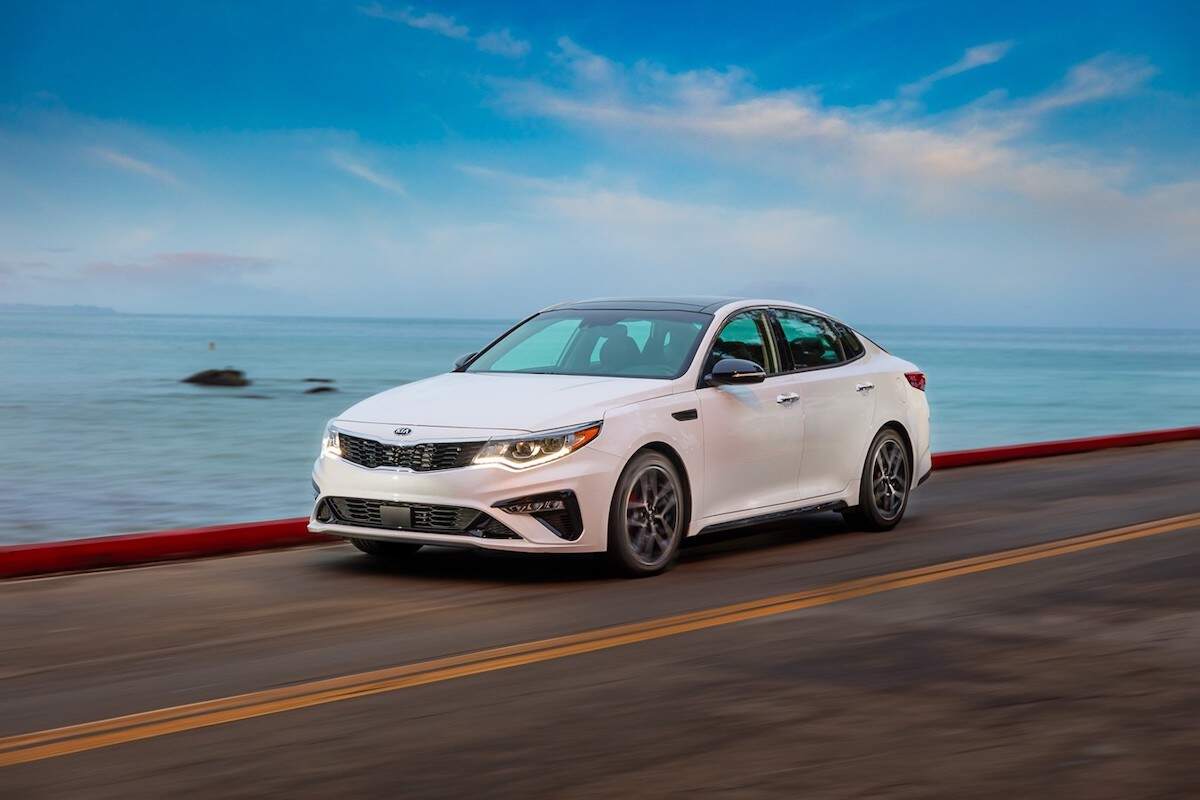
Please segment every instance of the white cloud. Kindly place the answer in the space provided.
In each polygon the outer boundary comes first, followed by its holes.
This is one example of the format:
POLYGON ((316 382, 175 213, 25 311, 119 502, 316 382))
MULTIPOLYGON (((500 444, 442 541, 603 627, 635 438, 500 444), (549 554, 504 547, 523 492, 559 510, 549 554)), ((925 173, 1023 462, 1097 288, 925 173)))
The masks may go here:
MULTIPOLYGON (((837 107, 808 90, 762 91, 753 85, 747 73, 738 69, 672 72, 648 63, 619 64, 563 38, 555 57, 564 65, 565 82, 556 84, 528 81, 502 84, 502 104, 513 112, 561 119, 589 130, 657 136, 673 150, 689 145, 706 160, 744 163, 775 177, 788 176, 807 187, 899 195, 921 207, 969 211, 993 203, 997 194, 1085 212, 1121 201, 1120 180, 1125 171, 1120 165, 1098 164, 1065 148, 1039 148, 1028 141, 1040 116, 1066 106, 1118 96, 1135 90, 1154 73, 1146 63, 1104 56, 1074 67, 1062 83, 1027 101, 1012 101, 929 118, 917 118, 893 107, 837 107)), ((999 43, 971 49, 956 68, 997 58, 1002 48, 999 43)))
POLYGON ((511 58, 518 58, 527 54, 531 48, 529 42, 515 38, 507 28, 497 31, 489 32, 480 36, 476 40, 476 45, 481 51, 511 58))
POLYGON ((494 186, 510 198, 504 202, 527 210, 529 220, 535 220, 562 238, 564 250, 601 251, 610 255, 603 259, 610 280, 621 276, 655 283, 657 292, 669 292, 683 278, 699 291, 729 291, 729 281, 743 282, 777 275, 781 269, 828 263, 841 259, 853 239, 844 220, 831 213, 793 205, 754 207, 662 197, 646 193, 627 181, 564 180, 530 176, 474 165, 461 165, 460 171, 494 186), (652 278, 645 273, 648 268, 659 268, 659 274, 652 278))
POLYGON ((1127 95, 1139 88, 1157 73, 1157 69, 1143 59, 1125 57, 1109 53, 1098 56, 1073 67, 1059 85, 1035 98, 1028 107, 1031 112, 1041 113, 1063 108, 1127 95))
POLYGON ((406 189, 401 182, 383 173, 361 160, 342 151, 334 151, 329 154, 330 161, 333 165, 344 172, 391 193, 399 195, 406 195, 406 189))
POLYGON ((389 8, 377 2, 359 7, 359 12, 367 16, 393 21, 416 29, 432 32, 451 39, 471 42, 482 52, 512 58, 521 58, 530 51, 530 43, 515 37, 507 28, 472 36, 470 28, 458 22, 454 17, 433 12, 420 12, 411 7, 389 8))
POLYGON ((607 84, 613 82, 619 77, 620 67, 609 59, 585 49, 568 37, 562 36, 556 42, 558 49, 552 56, 559 64, 563 66, 578 80, 593 84, 607 84))
POLYGON ((144 258, 119 261, 99 261, 86 264, 83 274, 100 278, 114 278, 140 280, 161 280, 171 282, 214 281, 238 277, 246 273, 263 270, 271 266, 274 260, 268 258, 210 251, 160 252, 144 258))
POLYGON ((360 6, 359 11, 365 15, 382 19, 386 19, 404 24, 417 29, 430 31, 451 38, 464 40, 469 38, 469 28, 459 24, 451 17, 431 12, 423 13, 416 12, 410 7, 399 9, 389 9, 376 2, 367 6, 360 6))
POLYGON ((1013 46, 1012 41, 998 41, 968 48, 959 60, 901 88, 901 94, 911 97, 916 97, 926 92, 937 82, 973 69, 999 62, 1013 46))
POLYGON ((11 282, 45 274, 52 266, 49 262, 41 260, 19 259, 0 259, 0 286, 6 286, 11 282))
POLYGON ((1152 169, 1140 169, 1136 148, 1106 151, 1099 137, 1078 144, 1058 139, 1064 126, 1044 126, 1050 115, 1083 103, 1106 102, 1140 91, 1153 68, 1134 60, 1105 55, 1048 78, 1045 91, 1021 99, 999 94, 933 117, 900 99, 865 107, 840 107, 809 88, 765 91, 738 67, 676 71, 645 61, 622 64, 564 39, 554 56, 560 68, 548 80, 500 83, 500 100, 511 111, 554 120, 582 131, 546 159, 523 148, 490 148, 487 166, 461 165, 457 174, 436 174, 478 148, 449 143, 438 153, 366 146, 352 131, 237 132, 183 136, 75 116, 8 134, 0 151, 0 180, 14 199, 0 218, 6 300, 114 305, 129 310, 327 313, 370 294, 389 297, 386 313, 506 316, 569 297, 624 294, 739 293, 789 297, 859 321, 921 322, 932 307, 945 322, 1195 324, 1189 300, 1200 291, 1200 179, 1195 164, 1158 150, 1152 169), (119 166, 90 149, 96 144, 152 167, 171 165, 196 190, 156 196, 122 191, 124 173, 59 168, 80 158, 151 178, 144 170, 119 166), (413 159, 429 159, 413 176, 403 215, 385 194, 293 190, 300 180, 312 181, 314 158, 329 178, 401 193, 413 159), (60 242, 75 249, 52 258, 39 249, 60 242), (54 268, 24 268, 15 262, 44 260, 54 268), (586 139, 610 135, 604 148, 586 139))
MULTIPOLYGON (((489 166, 461 165, 459 171, 479 181, 478 196, 487 210, 462 213, 457 220, 379 237, 374 261, 404 266, 409 276, 435 265, 458 288, 455 298, 463 303, 506 302, 524 308, 572 297, 613 295, 726 294, 787 297, 860 321, 920 321, 930 307, 938 307, 941 320, 955 323, 1028 321, 1084 324, 1099 308, 1116 319, 1136 317, 1157 289, 1128 268, 1131 263, 1153 265, 1154 274, 1166 277, 1189 257, 1161 237, 1166 221, 1154 227, 1147 216, 1104 234, 1061 227, 1057 218, 1020 222, 985 215, 970 219, 908 216, 905 209, 872 204, 836 206, 819 194, 806 203, 785 199, 770 205, 745 205, 714 186, 697 198, 695 185, 683 196, 644 191, 631 176, 557 178, 509 172, 489 166), (1065 296, 1088 299, 1092 308, 1061 307, 1065 296)), ((1196 284, 1186 271, 1176 275, 1176 288, 1196 284)))
POLYGON ((104 147, 93 147, 89 149, 93 155, 111 166, 148 177, 170 185, 180 185, 179 179, 171 172, 146 161, 116 150, 104 147))
MULTIPOLYGON (((1121 318, 1120 296, 1151 298, 1163 281, 1195 285, 1200 254, 1200 196, 1195 166, 1183 163, 1169 186, 1139 166, 1134 149, 1108 152, 1046 136, 1046 117, 1069 107, 1118 99, 1138 92, 1155 72, 1145 61, 1104 55, 1077 65, 1039 94, 1017 99, 1001 94, 937 115, 919 114, 915 104, 884 103, 863 107, 835 106, 810 89, 762 90, 738 68, 674 72, 648 62, 620 63, 563 39, 554 55, 562 68, 557 80, 497 82, 500 106, 511 112, 559 120, 590 136, 610 134, 617 152, 632 152, 639 163, 659 152, 678 162, 681 173, 697 176, 674 185, 712 192, 714 185, 730 189, 729 204, 669 201, 603 185, 573 190, 532 178, 514 178, 512 186, 538 210, 532 218, 574 232, 584 248, 604 248, 607 263, 640 263, 651 273, 681 274, 694 291, 740 290, 742 284, 807 286, 805 300, 837 310, 838 299, 853 293, 858 315, 891 314, 886 297, 930 297, 961 310, 959 321, 971 320, 971 308, 990 313, 1005 303, 1024 303, 1029 319, 1062 319, 1061 299, 1067 293, 1092 297, 1092 310, 1074 309, 1076 321, 1102 308, 1121 318), (780 199, 780 207, 739 210, 739 203, 768 196, 780 199), (1030 285, 1047 287, 1044 299, 1029 301, 1030 285), (851 285, 874 286, 871 298, 858 297, 851 285), (1145 268, 1161 279, 1145 284, 1136 275, 1145 268), (820 294, 833 286, 837 296, 828 303, 820 294)), ((487 169, 465 168, 477 177, 489 177, 487 169)))

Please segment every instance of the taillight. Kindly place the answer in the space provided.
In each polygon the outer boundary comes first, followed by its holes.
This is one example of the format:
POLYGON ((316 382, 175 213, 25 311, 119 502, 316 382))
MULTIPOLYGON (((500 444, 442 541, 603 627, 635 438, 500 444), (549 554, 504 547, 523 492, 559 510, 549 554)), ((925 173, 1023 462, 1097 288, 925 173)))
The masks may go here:
POLYGON ((925 391, 926 387, 926 377, 924 373, 920 371, 915 371, 911 372, 906 372, 905 377, 912 387, 921 391, 925 391))

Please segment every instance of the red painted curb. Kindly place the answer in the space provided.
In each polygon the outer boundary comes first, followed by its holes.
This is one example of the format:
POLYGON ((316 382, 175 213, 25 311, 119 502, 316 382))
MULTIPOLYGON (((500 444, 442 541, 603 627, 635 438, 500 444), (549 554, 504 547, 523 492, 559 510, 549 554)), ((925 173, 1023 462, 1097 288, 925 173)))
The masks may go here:
MULTIPOLYGON (((0 546, 0 578, 6 578, 124 566, 304 545, 335 540, 335 538, 307 533, 307 517, 171 531, 138 533, 56 542, 0 546)), ((1089 452, 1104 449, 1200 439, 1200 426, 1165 430, 1035 443, 933 454, 933 467, 938 470, 1033 458, 1089 452)))
POLYGON ((333 538, 307 533, 307 517, 171 531, 138 533, 44 543, 13 545, 0 547, 0 578, 5 578, 123 566, 311 544, 333 538))
POLYGON ((1034 458, 1090 452, 1104 449, 1200 439, 1200 426, 1072 439, 938 453, 933 455, 933 468, 937 470, 1034 458))

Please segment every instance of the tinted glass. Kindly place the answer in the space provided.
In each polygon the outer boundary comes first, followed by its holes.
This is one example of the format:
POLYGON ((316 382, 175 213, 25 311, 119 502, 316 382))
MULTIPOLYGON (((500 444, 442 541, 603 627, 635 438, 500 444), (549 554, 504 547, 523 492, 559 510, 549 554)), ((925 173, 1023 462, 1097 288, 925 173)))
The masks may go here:
POLYGON ((847 327, 839 323, 834 323, 843 352, 847 360, 853 359, 858 357, 864 353, 865 349, 858 337, 847 327))
POLYGON ((750 311, 737 314, 728 321, 715 338, 705 371, 710 371, 717 362, 724 358, 733 358, 751 361, 764 368, 768 372, 772 372, 766 341, 767 336, 762 314, 758 311, 750 311))
POLYGON ((541 313, 512 331, 487 349, 467 368, 467 372, 503 372, 651 378, 674 378, 682 375, 690 363, 702 333, 711 321, 711 315, 679 311, 562 310, 541 313))
POLYGON ((776 314, 794 369, 798 369, 836 364, 843 360, 837 335, 828 321, 820 317, 800 312, 782 309, 777 309, 776 314))

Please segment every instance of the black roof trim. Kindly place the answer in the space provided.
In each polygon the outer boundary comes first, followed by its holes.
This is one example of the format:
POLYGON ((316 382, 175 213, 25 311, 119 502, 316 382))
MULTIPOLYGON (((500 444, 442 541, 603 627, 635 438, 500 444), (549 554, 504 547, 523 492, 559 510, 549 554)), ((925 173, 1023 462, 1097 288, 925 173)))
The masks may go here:
POLYGON ((545 310, 563 310, 567 309, 578 310, 588 309, 603 310, 668 310, 689 311, 701 313, 711 313, 722 306, 739 298, 703 297, 681 297, 677 298, 609 298, 560 303, 545 310))

